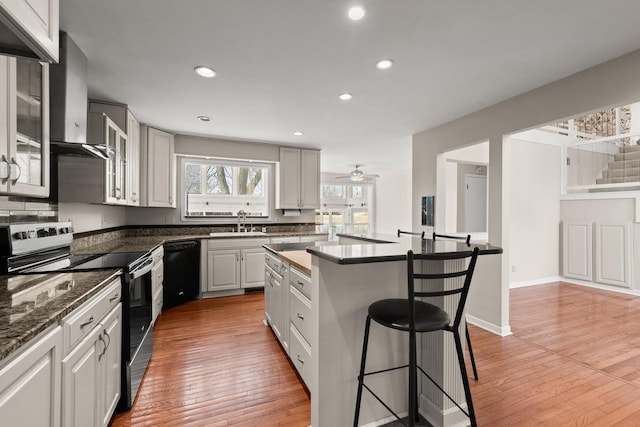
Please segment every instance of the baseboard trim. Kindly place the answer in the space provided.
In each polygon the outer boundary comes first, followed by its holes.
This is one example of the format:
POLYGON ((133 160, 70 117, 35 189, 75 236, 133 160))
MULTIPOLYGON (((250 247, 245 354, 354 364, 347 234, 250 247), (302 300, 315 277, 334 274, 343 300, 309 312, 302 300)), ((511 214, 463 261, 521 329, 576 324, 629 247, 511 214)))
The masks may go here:
POLYGON ((523 281, 510 283, 509 288, 511 289, 523 287, 533 286, 546 284, 550 283, 564 280, 561 276, 553 276, 549 277, 523 281))
POLYGON ((609 291, 631 295, 636 296, 640 296, 640 290, 634 289, 623 288, 615 286, 596 283, 584 281, 572 278, 560 277, 559 281, 565 282, 571 284, 593 288, 601 290, 609 291))
POLYGON ((499 326, 476 317, 466 313, 466 318, 467 322, 502 337, 508 336, 512 334, 512 332, 509 325, 503 326, 499 326))
MULTIPOLYGON (((462 427, 469 426, 470 422, 467 416, 455 406, 447 410, 443 410, 439 408, 422 394, 419 395, 419 412, 433 427, 462 427)), ((462 407, 466 410, 466 403, 462 403, 462 407)))

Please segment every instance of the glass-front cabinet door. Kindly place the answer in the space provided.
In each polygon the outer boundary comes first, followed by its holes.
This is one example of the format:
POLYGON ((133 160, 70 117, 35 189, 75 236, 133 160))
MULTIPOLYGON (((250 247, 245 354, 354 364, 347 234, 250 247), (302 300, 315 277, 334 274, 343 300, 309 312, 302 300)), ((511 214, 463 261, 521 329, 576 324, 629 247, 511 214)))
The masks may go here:
POLYGON ((106 160, 106 180, 107 184, 106 189, 106 202, 117 202, 117 172, 118 168, 117 165, 118 159, 117 155, 118 141, 118 128, 108 119, 105 120, 106 126, 107 139, 106 141, 108 160, 106 160))
POLYGON ((19 58, 7 58, 8 74, 7 92, 8 96, 7 111, 8 146, 6 153, 1 153, 2 160, 8 163, 9 176, 1 180, 6 182, 6 191, 13 194, 19 194, 40 197, 46 197, 49 193, 49 115, 48 84, 48 65, 34 60, 19 58))

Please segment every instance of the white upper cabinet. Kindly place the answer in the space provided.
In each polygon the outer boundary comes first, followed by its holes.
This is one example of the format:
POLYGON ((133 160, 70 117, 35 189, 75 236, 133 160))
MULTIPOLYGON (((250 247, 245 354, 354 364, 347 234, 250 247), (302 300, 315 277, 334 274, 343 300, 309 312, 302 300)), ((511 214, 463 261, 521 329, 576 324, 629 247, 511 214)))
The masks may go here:
POLYGON ((276 180, 276 209, 316 209, 320 207, 320 152, 315 150, 307 150, 285 147, 280 147, 280 160, 277 167, 276 180))
POLYGON ((109 202, 134 206, 140 206, 140 127, 139 123, 127 105, 94 100, 89 100, 89 113, 104 113, 121 130, 120 141, 126 143, 126 147, 120 146, 120 154, 117 163, 120 168, 119 175, 120 184, 119 186, 121 194, 119 199, 113 199, 109 202))
POLYGON ((29 48, 41 59, 50 62, 58 62, 59 52, 59 0, 0 0, 0 20, 29 48))
POLYGON ((140 190, 141 196, 140 206, 157 207, 175 207, 175 182, 174 135, 148 126, 141 126, 140 140, 141 168, 140 190))
POLYGON ((47 197, 49 193, 49 95, 48 64, 43 64, 35 60, 20 58, 0 56, 0 104, 4 108, 0 108, 0 193, 40 197, 47 197))

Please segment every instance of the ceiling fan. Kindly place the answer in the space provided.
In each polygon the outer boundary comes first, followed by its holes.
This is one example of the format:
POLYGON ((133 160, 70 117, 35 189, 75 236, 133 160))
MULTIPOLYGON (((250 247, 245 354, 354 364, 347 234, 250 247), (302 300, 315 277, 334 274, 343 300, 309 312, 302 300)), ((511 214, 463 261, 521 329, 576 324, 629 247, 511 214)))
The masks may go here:
POLYGON ((358 168, 365 165, 354 164, 355 168, 349 175, 336 177, 335 179, 340 180, 349 180, 353 182, 359 182, 370 181, 374 178, 380 177, 379 175, 373 174, 369 174, 365 175, 363 171, 358 168))

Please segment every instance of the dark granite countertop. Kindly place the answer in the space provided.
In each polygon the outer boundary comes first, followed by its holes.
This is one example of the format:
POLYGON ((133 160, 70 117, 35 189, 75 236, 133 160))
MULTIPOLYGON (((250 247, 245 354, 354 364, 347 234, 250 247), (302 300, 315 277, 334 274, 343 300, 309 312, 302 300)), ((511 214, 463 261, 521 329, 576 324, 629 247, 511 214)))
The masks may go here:
MULTIPOLYGON (((239 238, 246 239, 254 239, 278 237, 309 236, 325 236, 328 234, 311 231, 308 232, 302 231, 300 232, 270 232, 263 235, 257 235, 238 233, 231 235, 224 233, 212 236, 208 234, 198 235, 184 235, 180 236, 174 235, 140 236, 118 238, 110 241, 78 249, 73 249, 73 254, 93 254, 123 252, 137 252, 150 251, 167 242, 209 239, 235 239, 239 238)), ((313 245, 313 242, 308 243, 313 245)))
POLYGON ((65 316, 96 294, 120 274, 120 270, 113 269, 91 272, 5 276, 0 276, 0 360, 2 360, 52 325, 56 324, 65 316))
POLYGON ((474 247, 479 247, 479 255, 502 254, 502 248, 483 242, 470 242, 469 246, 464 241, 422 239, 418 236, 408 236, 404 235, 400 237, 393 235, 373 233, 367 235, 345 234, 339 236, 361 240, 364 244, 335 245, 307 247, 307 251, 311 254, 338 264, 355 264, 405 260, 408 250, 413 250, 416 258, 445 259, 457 254, 466 253, 470 254, 474 247))

